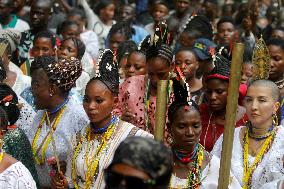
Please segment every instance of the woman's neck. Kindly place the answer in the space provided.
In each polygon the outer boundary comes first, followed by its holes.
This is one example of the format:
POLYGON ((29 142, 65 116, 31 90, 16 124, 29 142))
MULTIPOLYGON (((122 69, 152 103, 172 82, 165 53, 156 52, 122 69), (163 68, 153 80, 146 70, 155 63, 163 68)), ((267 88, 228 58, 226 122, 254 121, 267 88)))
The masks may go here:
POLYGON ((271 120, 267 121, 267 122, 260 125, 253 125, 252 123, 251 127, 252 125, 252 132, 256 135, 263 135, 267 133, 272 126, 273 122, 272 124, 272 120, 271 120))
POLYGON ((110 123, 111 119, 112 119, 112 115, 110 113, 110 115, 106 117, 106 118, 101 121, 96 123, 92 122, 91 125, 92 128, 96 130, 99 129, 103 128, 110 123))
POLYGON ((187 81, 187 82, 189 86, 191 91, 189 92, 194 92, 200 89, 201 87, 202 89, 202 81, 198 79, 195 77, 190 77, 192 78, 188 78, 187 81))
POLYGON ((65 97, 54 96, 54 97, 51 102, 49 107, 47 109, 48 112, 52 112, 54 111, 61 105, 66 101, 67 97, 63 98, 65 97))

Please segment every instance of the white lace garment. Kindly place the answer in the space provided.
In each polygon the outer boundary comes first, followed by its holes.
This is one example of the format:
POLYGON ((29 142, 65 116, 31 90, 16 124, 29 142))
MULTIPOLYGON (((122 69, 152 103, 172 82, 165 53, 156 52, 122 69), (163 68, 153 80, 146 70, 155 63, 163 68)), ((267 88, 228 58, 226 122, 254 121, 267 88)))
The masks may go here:
MULTIPOLYGON (((264 156, 262 160, 254 171, 252 176, 251 189, 258 189, 265 184, 282 178, 284 175, 283 163, 282 159, 284 152, 284 130, 283 126, 279 126, 275 137, 272 145, 268 152, 264 156)), ((243 171, 244 173, 243 162, 243 148, 240 141, 240 130, 245 127, 240 127, 235 129, 234 136, 232 156, 231 165, 231 169, 233 173, 242 186, 243 171)), ((219 157, 221 156, 222 144, 223 138, 222 134, 217 141, 211 153, 219 157)), ((251 165, 256 157, 248 156, 249 165, 251 165)))
POLYGON ((13 164, 1 173, 0 174, 0 189, 37 189, 36 184, 27 168, 20 162, 17 162, 13 164))

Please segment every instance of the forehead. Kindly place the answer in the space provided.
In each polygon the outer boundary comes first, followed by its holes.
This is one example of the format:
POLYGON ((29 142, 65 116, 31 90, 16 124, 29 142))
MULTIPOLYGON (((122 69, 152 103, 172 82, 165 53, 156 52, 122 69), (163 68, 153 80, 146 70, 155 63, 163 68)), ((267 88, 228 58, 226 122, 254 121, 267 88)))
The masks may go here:
POLYGON ((185 122, 189 123, 196 122, 200 122, 200 115, 198 111, 197 111, 192 107, 191 106, 187 112, 186 110, 185 112, 184 107, 185 106, 181 107, 177 110, 173 120, 176 122, 185 122))
POLYGON ((228 82, 218 79, 210 79, 206 81, 206 87, 210 89, 223 89, 228 88, 228 84, 229 86, 228 82))
POLYGON ((62 46, 66 46, 76 48, 74 43, 72 39, 66 39, 68 40, 64 40, 61 45, 62 46))
POLYGON ((273 99, 271 98, 273 98, 272 89, 270 87, 262 85, 253 85, 249 87, 247 91, 247 95, 245 96, 254 97, 265 97, 273 99))
POLYGON ((224 22, 220 24, 218 28, 234 28, 234 25, 230 22, 224 22))
POLYGON ((167 11, 168 9, 168 7, 166 5, 162 4, 155 4, 154 6, 154 10, 163 10, 167 11))
POLYGON ((269 45, 268 48, 270 53, 283 53, 283 52, 280 46, 274 45, 269 45))
POLYGON ((179 51, 176 55, 176 57, 177 59, 182 58, 186 58, 191 59, 195 57, 193 53, 191 51, 181 50, 183 51, 179 51))
POLYGON ((152 58, 149 60, 147 60, 147 66, 149 70, 154 71, 161 71, 169 68, 169 66, 168 62, 164 59, 159 57, 154 57, 156 58, 152 58))
POLYGON ((33 0, 33 2, 31 6, 31 11, 41 11, 50 12, 51 8, 51 7, 47 1, 37 0, 33 0))
POLYGON ((96 81, 91 81, 87 86, 86 88, 85 95, 91 97, 100 96, 105 98, 110 97, 112 97, 112 93, 104 83, 98 80, 94 80, 96 81))
POLYGON ((40 37, 34 40, 34 46, 44 46, 48 45, 52 46, 50 38, 42 37, 40 37))

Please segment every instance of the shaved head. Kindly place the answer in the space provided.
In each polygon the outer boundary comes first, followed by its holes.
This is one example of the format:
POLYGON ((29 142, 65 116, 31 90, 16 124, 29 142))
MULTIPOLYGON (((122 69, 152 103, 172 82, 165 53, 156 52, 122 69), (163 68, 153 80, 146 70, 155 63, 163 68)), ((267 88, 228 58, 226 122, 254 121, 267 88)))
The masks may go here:
POLYGON ((277 85, 273 82, 269 80, 257 80, 253 81, 249 84, 248 89, 253 86, 254 87, 266 87, 271 89, 272 93, 272 97, 277 103, 280 99, 280 95, 281 97, 280 91, 277 85))

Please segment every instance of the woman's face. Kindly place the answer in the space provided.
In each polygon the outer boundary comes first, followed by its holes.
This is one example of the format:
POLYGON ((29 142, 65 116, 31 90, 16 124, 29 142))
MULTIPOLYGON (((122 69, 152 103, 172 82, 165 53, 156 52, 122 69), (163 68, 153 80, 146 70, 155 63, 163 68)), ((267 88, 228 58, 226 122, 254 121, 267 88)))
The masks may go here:
POLYGON ((41 38, 37 38, 34 42, 32 49, 32 55, 33 57, 46 56, 55 56, 55 49, 53 48, 51 40, 49 38, 45 38, 43 37, 41 38))
POLYGON ((120 33, 114 33, 110 36, 109 43, 109 48, 114 52, 116 51, 120 43, 124 42, 125 40, 126 42, 126 38, 125 35, 124 35, 120 33))
POLYGON ((48 109, 48 101, 49 103, 52 99, 52 96, 50 95, 54 95, 52 90, 50 86, 49 80, 47 75, 43 69, 38 69, 33 72, 31 76, 32 78, 31 85, 32 93, 34 97, 36 107, 38 110, 47 109, 48 109))
POLYGON ((72 37, 79 38, 80 38, 80 29, 78 25, 70 25, 70 26, 64 29, 61 34, 64 40, 65 39, 72 37))
POLYGON ((65 40, 60 46, 58 51, 58 55, 60 58, 69 59, 72 57, 77 58, 78 58, 78 51, 72 39, 67 39, 69 40, 65 40))
POLYGON ((275 29, 276 30, 273 30, 271 34, 271 38, 279 38, 284 40, 284 31, 275 29))
POLYGON ((269 79, 273 81, 275 81, 279 80, 283 78, 284 68, 284 53, 282 49, 278 46, 274 45, 269 45, 268 48, 271 59, 270 63, 271 67, 269 75, 269 79))
POLYGON ((223 81, 219 79, 210 79, 206 81, 206 89, 205 94, 208 101, 209 107, 211 111, 215 112, 224 110, 226 108, 227 102, 228 89, 229 83, 225 81, 223 81))
POLYGON ((271 125, 272 123, 272 118, 273 114, 276 114, 277 110, 279 107, 279 103, 274 100, 272 96, 273 96, 271 88, 266 86, 261 86, 253 85, 248 88, 247 94, 245 100, 245 104, 246 112, 253 126, 258 128, 262 128, 262 125, 271 125))
POLYGON ((154 57, 156 58, 150 58, 152 59, 148 60, 146 65, 147 65, 148 76, 149 76, 151 87, 155 90, 157 90, 157 84, 158 80, 166 80, 169 78, 169 74, 171 70, 171 68, 168 62, 164 59, 159 57, 154 57))
POLYGON ((145 55, 142 54, 137 52, 133 52, 135 53, 131 53, 127 59, 127 62, 125 68, 126 76, 127 78, 132 76, 139 75, 145 75, 146 73, 146 60, 145 55))
POLYGON ((153 12, 152 16, 154 20, 156 23, 162 20, 162 19, 166 19, 164 18, 169 14, 169 10, 168 9, 165 5, 161 4, 158 4, 154 6, 153 11, 153 12))
POLYGON ((195 55, 190 51, 181 51, 177 53, 175 59, 176 64, 179 66, 185 77, 188 80, 194 77, 195 77, 196 72, 199 66, 198 62, 195 55))
POLYGON ((118 100, 118 98, 114 96, 112 92, 101 82, 97 80, 96 80, 89 83, 86 88, 83 104, 83 106, 91 122, 91 123, 98 124, 102 123, 109 119, 111 115, 111 113, 116 105, 118 100))
POLYGON ((232 39, 233 35, 235 29, 233 24, 229 22, 223 22, 225 23, 221 23, 218 28, 218 33, 217 33, 219 41, 221 42, 219 43, 224 43, 229 44, 232 39))
POLYGON ((174 122, 170 124, 170 130, 173 141, 173 143, 174 147, 180 150, 190 151, 191 152, 195 146, 199 141, 199 140, 201 133, 202 128, 200 114, 195 110, 191 109, 191 108, 187 109, 187 107, 182 107, 180 108, 179 108, 175 115, 176 115, 173 121, 174 122))
POLYGON ((190 36, 189 36, 188 32, 184 31, 185 32, 182 32, 179 38, 179 41, 181 48, 192 48, 194 43, 196 39, 190 36))
POLYGON ((105 7, 105 8, 100 11, 100 15, 99 15, 102 20, 107 22, 108 21, 112 20, 114 16, 115 12, 115 5, 113 4, 109 4, 109 5, 105 7))
POLYGON ((243 84, 247 84, 248 80, 252 77, 253 73, 252 67, 253 69, 253 67, 251 63, 246 63, 242 65, 241 82, 243 84))

